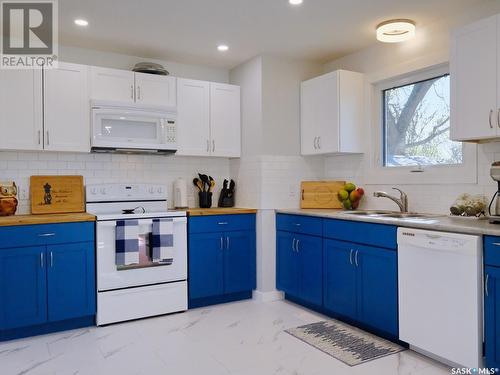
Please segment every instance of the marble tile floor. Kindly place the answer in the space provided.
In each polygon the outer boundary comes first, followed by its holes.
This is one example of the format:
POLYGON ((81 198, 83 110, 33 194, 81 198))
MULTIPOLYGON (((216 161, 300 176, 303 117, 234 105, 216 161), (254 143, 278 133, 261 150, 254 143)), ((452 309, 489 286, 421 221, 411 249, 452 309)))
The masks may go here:
POLYGON ((412 351, 406 351, 353 367, 348 366, 284 332, 284 329, 318 321, 326 318, 287 301, 263 302, 250 300, 210 307, 195 309, 188 312, 101 327, 88 328, 0 343, 0 375, 7 375, 199 375, 265 375, 270 374, 289 375, 355 375, 359 374, 390 375, 441 375, 450 374, 450 369, 412 351))

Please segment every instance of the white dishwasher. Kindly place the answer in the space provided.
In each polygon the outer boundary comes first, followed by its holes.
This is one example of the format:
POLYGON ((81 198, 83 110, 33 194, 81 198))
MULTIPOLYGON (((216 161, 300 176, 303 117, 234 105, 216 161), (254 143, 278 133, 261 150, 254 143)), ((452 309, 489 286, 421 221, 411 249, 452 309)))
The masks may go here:
POLYGON ((405 228, 398 228, 398 283, 399 305, 399 339, 410 344, 411 348, 448 364, 472 368, 482 367, 482 349, 483 337, 482 314, 482 251, 481 240, 479 236, 439 232, 405 228))

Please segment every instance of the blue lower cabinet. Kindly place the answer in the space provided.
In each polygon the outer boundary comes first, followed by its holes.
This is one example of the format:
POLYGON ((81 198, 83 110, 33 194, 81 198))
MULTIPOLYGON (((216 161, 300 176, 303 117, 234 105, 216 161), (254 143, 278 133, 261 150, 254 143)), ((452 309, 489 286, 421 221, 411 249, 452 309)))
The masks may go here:
POLYGON ((223 256, 224 242, 223 233, 197 233, 189 236, 189 298, 194 299, 220 295, 224 293, 223 272, 223 256))
POLYGON ((358 277, 358 320, 365 325, 377 330, 384 332, 394 337, 398 337, 398 320, 397 255, 397 251, 374 247, 360 246, 357 251, 358 277))
POLYGON ((355 265, 355 251, 350 243, 331 240, 324 240, 324 305, 325 309, 343 317, 354 318, 357 316, 357 271, 355 265))
POLYGON ((95 323, 96 301, 94 223, 70 223, 68 224, 33 225, 14 227, 0 227, 0 238, 9 238, 9 241, 0 241, 0 341, 92 325, 95 323), (78 232, 77 239, 85 242, 64 243, 68 240, 65 229, 72 233, 78 232), (10 247, 14 241, 20 247, 10 247), (29 246, 35 243, 39 246, 29 246))
POLYGON ((40 324, 46 322, 47 318, 47 304, 46 295, 47 291, 46 278, 46 262, 45 247, 28 247, 24 248, 13 248, 0 250, 0 330, 4 330, 40 324))
POLYGON ((188 218, 188 271, 189 307, 192 308, 243 299, 251 297, 256 285, 256 248, 255 215, 216 215, 212 216, 188 218))
POLYGON ((323 248, 322 241, 320 237, 282 231, 277 231, 277 289, 283 291, 287 296, 301 301, 307 304, 318 306, 322 306, 323 292, 322 278, 323 270, 323 248))
POLYGON ((256 285, 256 237, 254 232, 247 231, 226 232, 224 258, 224 291, 226 294, 243 292, 255 289, 256 285))
POLYGON ((295 249, 296 235, 292 233, 281 231, 277 231, 276 247, 277 253, 276 267, 277 279, 276 281, 277 285, 277 289, 282 291, 287 294, 294 296, 298 296, 299 290, 299 281, 298 258, 295 249))
POLYGON ((299 298, 308 303, 318 306, 322 306, 323 294, 323 246, 321 238, 307 235, 297 235, 296 242, 296 247, 299 257, 298 261, 299 265, 299 298))
POLYGON ((48 246, 47 251, 47 257, 48 265, 47 269, 48 301, 48 321, 57 321, 95 314, 96 308, 96 290, 94 272, 95 263, 93 243, 73 243, 75 244, 55 245, 48 246))
POLYGON ((500 368, 500 267, 485 266, 485 282, 484 310, 485 349, 485 356, 486 360, 485 364, 487 368, 500 368))

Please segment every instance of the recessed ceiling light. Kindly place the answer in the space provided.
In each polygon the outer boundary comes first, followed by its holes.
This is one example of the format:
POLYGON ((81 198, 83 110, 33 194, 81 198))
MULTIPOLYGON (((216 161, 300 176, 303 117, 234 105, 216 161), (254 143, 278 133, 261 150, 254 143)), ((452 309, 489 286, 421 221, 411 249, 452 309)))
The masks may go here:
POLYGON ((219 51, 223 52, 228 51, 229 47, 226 45, 222 44, 217 46, 218 51, 219 51))
POLYGON ((76 25, 81 26, 88 26, 88 21, 84 19, 75 19, 74 22, 76 25))
POLYGON ((299 5, 303 3, 303 0, 289 0, 289 3, 292 5, 299 5))
POLYGON ((383 22, 377 26, 377 39, 382 42, 389 43, 396 43, 405 41, 415 36, 416 29, 414 21, 405 19, 396 19, 383 22))

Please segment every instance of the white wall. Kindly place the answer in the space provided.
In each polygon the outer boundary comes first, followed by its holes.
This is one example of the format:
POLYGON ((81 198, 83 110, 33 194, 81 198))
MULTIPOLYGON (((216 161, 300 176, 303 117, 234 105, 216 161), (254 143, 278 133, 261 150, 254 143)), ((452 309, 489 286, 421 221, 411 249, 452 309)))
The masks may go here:
POLYGON ((228 69, 209 67, 199 65, 185 64, 169 61, 160 60, 101 51, 67 46, 59 46, 59 56, 61 61, 90 65, 129 70, 133 68, 136 63, 145 61, 158 63, 164 66, 172 76, 186 78, 204 80, 225 83, 229 82, 229 73, 228 69))
MULTIPOLYGON (((358 52, 325 64, 324 72, 340 69, 352 70, 364 73, 368 86, 381 80, 418 70, 449 61, 449 29, 462 25, 500 12, 500 2, 487 2, 464 15, 450 13, 450 17, 434 24, 417 26, 417 38, 401 44, 386 44, 380 43, 358 52)), ((496 185, 489 176, 489 166, 495 160, 500 160, 500 142, 478 146, 477 167, 477 184, 440 184, 438 180, 433 184, 406 184, 402 174, 400 183, 394 185, 406 191, 409 196, 410 210, 437 213, 448 213, 451 205, 459 194, 465 192, 476 194, 485 194, 489 199, 496 189, 496 185)), ((386 199, 372 197, 373 191, 380 190, 389 191, 393 185, 372 185, 366 177, 369 166, 368 160, 370 149, 378 146, 367 144, 365 155, 341 156, 327 157, 325 161, 325 178, 351 180, 365 187, 367 192, 361 208, 397 209, 397 205, 386 199)), ((369 135, 374 119, 372 107, 366 109, 367 120, 365 134, 369 135)), ((367 87, 367 97, 371 90, 367 87)), ((368 135, 366 141, 371 141, 368 135)))

